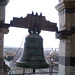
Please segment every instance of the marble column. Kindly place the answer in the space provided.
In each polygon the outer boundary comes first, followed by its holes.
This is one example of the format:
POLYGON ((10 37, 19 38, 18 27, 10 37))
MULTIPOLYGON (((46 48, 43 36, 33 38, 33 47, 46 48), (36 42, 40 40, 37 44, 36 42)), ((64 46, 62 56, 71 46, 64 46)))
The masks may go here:
MULTIPOLYGON (((5 35, 8 31, 8 29, 6 28, 0 28, 0 75, 3 75, 3 44, 4 40, 3 42, 4 38, 4 33, 5 35)), ((0 23, 4 23, 5 21, 5 7, 7 4, 9 0, 1 0, 0 3, 0 23)))
MULTIPOLYGON (((75 33, 70 34, 72 35, 64 35, 63 34, 64 38, 60 38, 59 53, 59 74, 57 75, 75 75, 75 33)), ((57 10, 59 15, 59 31, 71 31, 71 27, 74 27, 75 25, 75 0, 59 0, 59 3, 56 7, 57 10)))

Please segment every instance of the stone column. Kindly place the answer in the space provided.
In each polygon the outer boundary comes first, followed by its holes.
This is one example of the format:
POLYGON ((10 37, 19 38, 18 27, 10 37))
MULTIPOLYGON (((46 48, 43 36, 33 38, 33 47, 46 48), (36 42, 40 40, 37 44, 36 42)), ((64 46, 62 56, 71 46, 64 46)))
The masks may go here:
MULTIPOLYGON (((8 29, 6 28, 0 28, 0 75, 3 75, 3 44, 4 34, 8 32, 8 29)), ((0 23, 4 23, 5 21, 5 6, 7 5, 8 1, 9 0, 0 0, 0 23)))
MULTIPOLYGON (((62 35, 60 39, 59 52, 59 74, 57 75, 75 75, 75 33, 71 33, 71 35, 63 35, 63 38, 62 35)), ((71 31, 71 27, 74 27, 75 25, 75 0, 59 0, 59 3, 56 7, 57 11, 58 9, 59 19, 59 31, 65 31, 66 34, 66 31, 69 32, 71 31)))

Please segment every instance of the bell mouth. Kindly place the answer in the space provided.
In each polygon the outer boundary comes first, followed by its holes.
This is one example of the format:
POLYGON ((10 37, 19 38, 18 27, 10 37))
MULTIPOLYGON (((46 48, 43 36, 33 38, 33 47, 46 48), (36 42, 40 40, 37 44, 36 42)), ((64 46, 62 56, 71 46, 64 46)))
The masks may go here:
POLYGON ((45 63, 40 62, 42 63, 38 62, 40 63, 35 63, 27 62, 29 63, 25 62, 16 62, 16 64, 15 65, 19 67, 26 68, 27 68, 40 69, 49 68, 49 64, 45 63), (40 64, 40 65, 39 66, 39 64, 40 64))

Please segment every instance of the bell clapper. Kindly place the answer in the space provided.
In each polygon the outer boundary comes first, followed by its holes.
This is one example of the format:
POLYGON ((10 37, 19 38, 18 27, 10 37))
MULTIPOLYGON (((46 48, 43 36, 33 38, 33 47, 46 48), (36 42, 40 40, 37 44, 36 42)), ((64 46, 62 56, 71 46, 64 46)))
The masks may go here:
POLYGON ((25 74, 25 68, 23 68, 23 75, 25 74))
POLYGON ((35 73, 35 69, 33 67, 33 73, 35 73))

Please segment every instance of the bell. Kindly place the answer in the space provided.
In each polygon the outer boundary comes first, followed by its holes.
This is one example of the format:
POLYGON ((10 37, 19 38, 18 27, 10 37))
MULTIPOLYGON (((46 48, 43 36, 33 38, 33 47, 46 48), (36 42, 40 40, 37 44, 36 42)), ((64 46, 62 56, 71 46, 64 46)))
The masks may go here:
POLYGON ((41 36, 37 34, 31 34, 27 36, 25 40, 24 49, 24 51, 20 58, 17 60, 16 65, 16 66, 26 68, 30 68, 37 69, 48 68, 49 66, 50 65, 46 62, 43 51, 43 40, 41 36))

